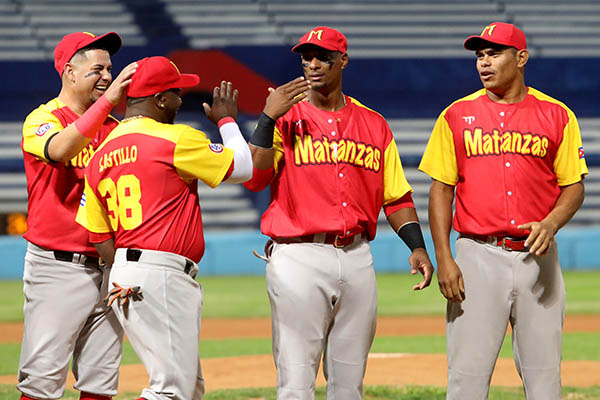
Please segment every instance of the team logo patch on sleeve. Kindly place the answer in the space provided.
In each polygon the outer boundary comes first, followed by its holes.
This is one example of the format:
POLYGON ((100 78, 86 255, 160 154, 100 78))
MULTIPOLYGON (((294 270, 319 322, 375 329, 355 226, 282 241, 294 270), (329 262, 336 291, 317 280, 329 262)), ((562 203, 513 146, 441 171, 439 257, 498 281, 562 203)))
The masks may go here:
POLYGON ((36 132, 36 135, 42 137, 47 131, 51 129, 53 125, 50 123, 42 123, 38 128, 36 132))
POLYGON ((583 159, 585 157, 583 147, 579 147, 578 151, 579 155, 579 159, 583 159))
POLYGON ((211 143, 210 145, 209 143, 209 148, 212 152, 217 153, 222 153, 223 151, 224 150, 222 145, 217 143, 211 143))

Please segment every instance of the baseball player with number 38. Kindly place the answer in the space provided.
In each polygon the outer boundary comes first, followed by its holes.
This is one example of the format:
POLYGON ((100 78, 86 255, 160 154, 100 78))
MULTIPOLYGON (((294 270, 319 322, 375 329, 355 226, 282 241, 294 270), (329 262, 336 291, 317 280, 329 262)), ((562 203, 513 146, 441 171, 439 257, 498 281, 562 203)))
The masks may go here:
POLYGON ((343 34, 333 28, 319 27, 307 32, 292 50, 300 54, 304 76, 272 90, 250 142, 255 167, 253 177, 246 186, 254 190, 260 190, 271 184, 271 202, 261 221, 261 231, 272 238, 266 248, 266 279, 272 314, 273 351, 277 370, 277 399, 314 399, 314 385, 322 354, 328 399, 362 399, 362 384, 368 354, 375 332, 377 308, 377 289, 369 243, 375 236, 378 217, 382 206, 390 224, 412 251, 409 261, 412 273, 422 272, 424 280, 412 289, 419 290, 429 285, 433 271, 424 243, 411 195, 411 189, 405 178, 392 133, 383 117, 342 92, 342 72, 348 64, 347 41, 343 34))
POLYGON ((564 104, 525 84, 524 71, 529 56, 524 33, 512 24, 496 22, 487 26, 480 35, 468 37, 463 46, 475 52, 477 69, 484 88, 453 103, 440 114, 419 168, 432 177, 429 212, 438 265, 438 280, 441 291, 447 299, 448 400, 487 400, 491 375, 509 323, 512 327, 514 358, 528 400, 556 400, 561 398, 561 331, 565 308, 565 291, 554 237, 557 231, 569 221, 582 204, 584 197, 583 177, 588 173, 576 116, 564 104), (456 195, 455 230, 460 234, 456 244, 456 260, 451 255, 449 237, 455 191, 456 195))
POLYGON ((108 298, 134 349, 146 367, 150 380, 150 387, 142 391, 141 398, 149 400, 197 400, 203 397, 204 385, 198 352, 203 290, 194 278, 198 270, 197 263, 205 252, 201 213, 198 196, 198 179, 213 188, 223 182, 240 183, 250 178, 252 167, 250 150, 237 125, 237 92, 228 81, 213 90, 213 106, 203 105, 208 118, 219 126, 224 145, 210 142, 204 133, 183 124, 173 124, 176 114, 182 103, 180 96, 182 88, 193 87, 200 82, 196 74, 180 74, 176 66, 165 57, 150 57, 140 60, 127 92, 127 109, 125 118, 93 156, 86 171, 86 188, 76 220, 90 230, 90 239, 97 247, 102 257, 113 263, 110 279, 114 286, 108 298))

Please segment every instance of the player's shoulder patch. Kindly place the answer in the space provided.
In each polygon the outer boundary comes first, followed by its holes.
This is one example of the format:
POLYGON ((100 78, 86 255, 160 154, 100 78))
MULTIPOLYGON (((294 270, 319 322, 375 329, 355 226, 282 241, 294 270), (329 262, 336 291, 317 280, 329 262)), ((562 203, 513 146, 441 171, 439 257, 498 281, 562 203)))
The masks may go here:
POLYGON ((40 124, 35 133, 37 136, 41 137, 45 135, 49 130, 53 128, 53 124, 47 122, 45 123, 40 124))
POLYGON ((210 143, 209 146, 209 148, 212 152, 217 153, 222 153, 224 150, 223 146, 221 144, 217 143, 210 143))

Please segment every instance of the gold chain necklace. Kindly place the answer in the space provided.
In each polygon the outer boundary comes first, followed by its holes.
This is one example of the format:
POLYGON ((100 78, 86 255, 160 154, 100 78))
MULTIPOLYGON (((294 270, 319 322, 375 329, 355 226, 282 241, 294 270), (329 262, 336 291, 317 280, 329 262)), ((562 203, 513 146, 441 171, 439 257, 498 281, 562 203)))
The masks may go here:
POLYGON ((142 118, 146 118, 148 116, 142 115, 137 115, 135 116, 129 117, 122 120, 121 119, 121 123, 127 122, 133 120, 142 118))

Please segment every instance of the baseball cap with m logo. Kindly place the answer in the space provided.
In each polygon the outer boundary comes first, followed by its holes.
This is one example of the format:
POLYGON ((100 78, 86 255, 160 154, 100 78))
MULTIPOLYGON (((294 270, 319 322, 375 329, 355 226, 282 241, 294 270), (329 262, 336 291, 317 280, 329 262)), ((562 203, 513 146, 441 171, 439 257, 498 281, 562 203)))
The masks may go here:
POLYGON ((493 22, 484 28, 480 35, 471 36, 465 40, 464 47, 468 50, 477 50, 481 45, 482 41, 513 47, 519 50, 526 49, 527 45, 525 34, 518 28, 512 24, 501 22, 493 22))
POLYGON ((345 54, 347 50, 347 39, 343 34, 335 29, 324 26, 311 29, 299 39, 299 43, 292 48, 292 51, 297 53, 302 52, 302 47, 306 45, 314 45, 330 51, 338 51, 345 54))

